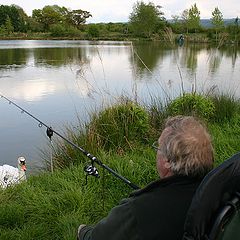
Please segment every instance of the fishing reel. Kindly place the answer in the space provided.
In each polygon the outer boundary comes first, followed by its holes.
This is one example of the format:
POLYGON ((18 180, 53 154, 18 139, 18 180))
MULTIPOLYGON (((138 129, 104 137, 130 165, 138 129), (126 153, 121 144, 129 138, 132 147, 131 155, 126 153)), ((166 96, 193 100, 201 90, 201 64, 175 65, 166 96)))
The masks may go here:
POLYGON ((96 167, 91 164, 89 165, 88 165, 84 167, 84 171, 85 171, 87 176, 93 176, 99 178, 100 176, 96 167))
POLYGON ((86 186, 87 184, 87 180, 88 176, 92 176, 98 178, 100 177, 98 170, 93 164, 94 164, 92 160, 91 164, 84 167, 84 171, 86 172, 86 186))

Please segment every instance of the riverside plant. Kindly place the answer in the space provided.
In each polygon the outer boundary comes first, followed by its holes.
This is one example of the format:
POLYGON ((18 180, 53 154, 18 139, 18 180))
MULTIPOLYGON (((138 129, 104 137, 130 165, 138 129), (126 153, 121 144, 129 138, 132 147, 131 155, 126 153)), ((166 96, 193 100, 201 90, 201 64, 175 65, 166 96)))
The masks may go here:
POLYGON ((196 116, 204 120, 209 120, 214 117, 215 111, 215 106, 213 100, 208 97, 195 93, 184 93, 182 96, 178 97, 171 102, 169 104, 167 107, 167 111, 170 116, 179 115, 189 115, 196 116))
POLYGON ((143 142, 146 138, 149 131, 150 126, 149 121, 149 117, 147 111, 140 105, 129 100, 125 99, 114 105, 101 111, 97 114, 94 114, 91 121, 87 127, 88 137, 98 146, 99 146, 105 150, 116 149, 120 149, 124 151, 126 149, 131 149, 134 142, 143 142))

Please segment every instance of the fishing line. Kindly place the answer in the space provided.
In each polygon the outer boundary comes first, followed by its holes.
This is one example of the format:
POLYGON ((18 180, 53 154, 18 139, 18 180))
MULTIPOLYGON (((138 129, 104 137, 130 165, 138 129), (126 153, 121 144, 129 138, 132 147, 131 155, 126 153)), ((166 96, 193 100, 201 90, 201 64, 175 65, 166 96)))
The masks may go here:
POLYGON ((20 106, 6 97, 0 93, 0 97, 6 100, 10 104, 14 105, 16 107, 21 110, 21 113, 25 113, 35 120, 39 123, 38 126, 40 127, 45 126, 47 129, 46 133, 50 140, 53 135, 53 133, 60 137, 61 138, 73 147, 79 150, 80 151, 91 160, 91 164, 85 167, 84 170, 87 174, 88 177, 88 175, 92 176, 99 177, 98 171, 94 164, 95 163, 102 167, 104 169, 105 169, 128 185, 129 186, 136 190, 141 188, 119 174, 109 167, 103 163, 96 157, 84 149, 69 140, 62 135, 51 127, 46 124, 42 121, 26 110, 24 109, 20 106))

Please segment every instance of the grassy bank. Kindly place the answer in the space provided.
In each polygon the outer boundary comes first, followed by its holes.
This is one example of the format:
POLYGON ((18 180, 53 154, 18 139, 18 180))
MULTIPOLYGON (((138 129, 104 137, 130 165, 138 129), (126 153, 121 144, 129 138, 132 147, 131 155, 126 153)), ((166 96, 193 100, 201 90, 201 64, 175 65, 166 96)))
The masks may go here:
MULTIPOLYGON (((19 239, 27 240, 34 239, 50 240, 55 239, 65 239, 67 240, 76 239, 76 229, 80 223, 93 223, 99 220, 106 215, 110 208, 118 202, 122 198, 127 196, 132 191, 126 185, 99 167, 101 178, 97 179, 89 177, 87 186, 85 180, 85 175, 83 169, 86 164, 82 163, 63 170, 54 172, 54 174, 46 173, 36 177, 30 177, 27 182, 13 188, 0 192, 0 240, 19 239)), ((154 166, 154 152, 148 148, 136 150, 123 156, 116 154, 109 154, 105 153, 99 154, 99 157, 107 164, 118 172, 141 186, 146 184, 157 177, 154 166)))
MULTIPOLYGON (((98 156, 100 160, 125 177, 141 187, 158 178, 155 167, 155 152, 150 146, 156 140, 160 133, 164 120, 170 115, 183 114, 199 116, 207 125, 212 135, 215 152, 216 166, 239 150, 240 142, 240 126, 239 101, 227 96, 214 96, 208 97, 195 94, 185 94, 164 106, 156 99, 148 106, 141 106, 129 100, 122 101, 91 116, 91 121, 78 130, 67 129, 66 134, 68 138, 98 156)), ((36 239, 64 239, 68 240, 76 239, 76 231, 79 224, 83 223, 92 224, 104 217, 112 206, 132 191, 129 187, 106 171, 98 167, 101 177, 97 178, 89 177, 87 186, 86 184, 84 168, 89 161, 80 153, 60 141, 55 147, 55 153, 54 157, 55 169, 53 174, 47 172, 37 176, 32 176, 23 184, 4 190, 0 190, 0 240, 21 239, 25 240, 36 239)))
MULTIPOLYGON (((92 36, 85 32, 80 32, 80 31, 68 33, 65 31, 60 33, 44 32, 33 32, 27 33, 15 32, 8 34, 0 34, 0 40, 83 40, 104 41, 102 40, 111 41, 141 41, 139 40, 146 41, 162 41, 170 43, 177 42, 178 38, 179 38, 180 34, 169 32, 165 30, 160 34, 156 34, 148 38, 139 37, 130 34, 116 33, 117 32, 104 33, 97 36, 92 36)), ((184 35, 185 42, 194 43, 211 43, 216 44, 221 46, 225 44, 231 44, 234 42, 230 38, 225 35, 216 42, 214 37, 209 37, 209 33, 189 33, 184 35)))

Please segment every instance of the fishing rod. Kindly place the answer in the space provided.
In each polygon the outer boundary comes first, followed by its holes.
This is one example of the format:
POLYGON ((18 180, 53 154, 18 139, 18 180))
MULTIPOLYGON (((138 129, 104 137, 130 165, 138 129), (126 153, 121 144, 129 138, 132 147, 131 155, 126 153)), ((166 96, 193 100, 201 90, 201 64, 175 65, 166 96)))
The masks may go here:
POLYGON ((98 165, 107 170, 122 181, 135 190, 140 189, 140 187, 136 185, 124 177, 119 174, 109 167, 103 163, 96 157, 87 151, 66 138, 58 132, 51 127, 49 126, 29 112, 24 109, 20 106, 6 97, 0 93, 0 97, 4 99, 16 107, 21 110, 21 113, 25 113, 35 120, 39 123, 39 127, 45 126, 47 128, 46 133, 50 140, 54 133, 58 136, 64 140, 73 147, 79 150, 86 156, 91 160, 91 164, 85 167, 84 170, 87 174, 87 176, 90 175, 96 177, 100 177, 97 169, 94 165, 94 163, 98 164, 98 165))

